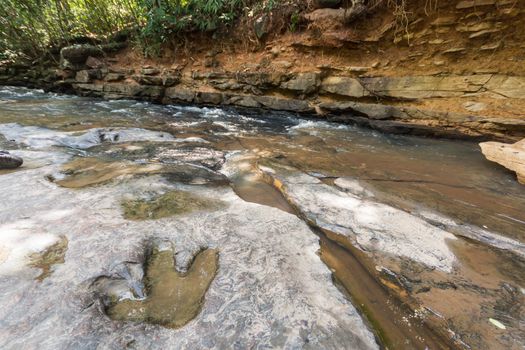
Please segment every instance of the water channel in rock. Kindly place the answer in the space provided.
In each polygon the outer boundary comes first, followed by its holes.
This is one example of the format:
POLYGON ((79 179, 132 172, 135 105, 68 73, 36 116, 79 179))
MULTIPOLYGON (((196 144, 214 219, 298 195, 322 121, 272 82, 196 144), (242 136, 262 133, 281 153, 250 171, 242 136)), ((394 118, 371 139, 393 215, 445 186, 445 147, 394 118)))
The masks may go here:
POLYGON ((5 294, 0 303, 0 347, 5 349, 30 348, 245 348, 249 347, 391 349, 521 349, 525 344, 524 324, 525 270, 525 190, 508 171, 484 159, 476 143, 390 135, 287 113, 188 106, 164 106, 134 101, 108 101, 60 95, 19 88, 0 87, 0 149, 25 158, 22 168, 0 171, 0 285, 5 294), (156 270, 151 247, 164 258, 163 269, 156 270), (199 262, 204 251, 214 254, 209 262, 199 262), (181 292, 171 302, 167 289, 181 292))

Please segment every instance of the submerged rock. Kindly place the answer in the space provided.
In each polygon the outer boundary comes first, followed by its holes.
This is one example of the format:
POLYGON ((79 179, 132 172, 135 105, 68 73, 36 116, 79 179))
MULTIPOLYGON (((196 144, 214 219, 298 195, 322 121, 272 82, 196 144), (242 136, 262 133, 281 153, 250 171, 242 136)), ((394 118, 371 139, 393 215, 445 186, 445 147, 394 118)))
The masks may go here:
POLYGON ((90 57, 100 57, 104 55, 103 51, 97 47, 92 45, 75 45, 62 48, 60 52, 61 59, 66 60, 74 64, 81 64, 85 62, 90 57))
POLYGON ((513 144, 507 144, 496 142, 484 142, 479 144, 483 153, 488 160, 498 163, 515 172, 519 183, 525 184, 525 139, 524 139, 513 144))
POLYGON ((12 169, 20 167, 23 163, 23 159, 20 157, 13 155, 6 151, 0 151, 0 169, 12 169))

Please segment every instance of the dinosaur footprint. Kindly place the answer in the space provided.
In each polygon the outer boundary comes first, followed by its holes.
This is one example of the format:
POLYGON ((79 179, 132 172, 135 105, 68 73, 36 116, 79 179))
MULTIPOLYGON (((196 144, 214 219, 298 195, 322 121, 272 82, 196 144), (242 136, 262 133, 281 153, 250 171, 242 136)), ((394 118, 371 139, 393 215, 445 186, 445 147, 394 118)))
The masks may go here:
POLYGON ((162 325, 166 327, 175 328, 183 326, 191 320, 199 313, 207 290, 216 274, 218 266, 218 252, 214 249, 207 249, 197 254, 193 261, 191 266, 186 273, 180 273, 175 268, 175 261, 172 250, 161 250, 155 246, 146 262, 146 270, 144 279, 147 298, 140 300, 129 299, 117 300, 117 296, 111 295, 105 311, 111 319, 125 321, 145 322, 162 325))

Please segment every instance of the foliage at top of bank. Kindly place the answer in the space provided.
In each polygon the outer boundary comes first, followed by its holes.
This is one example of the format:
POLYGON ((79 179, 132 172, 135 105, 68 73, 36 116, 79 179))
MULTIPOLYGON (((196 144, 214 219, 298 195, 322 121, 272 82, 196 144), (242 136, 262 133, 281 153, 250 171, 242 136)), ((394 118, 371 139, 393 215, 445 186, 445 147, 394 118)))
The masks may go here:
POLYGON ((0 5, 0 56, 24 55, 30 57, 37 57, 51 46, 58 46, 80 40, 79 38, 94 38, 106 40, 123 30, 131 30, 135 41, 147 54, 155 50, 169 39, 183 32, 214 30, 222 25, 228 25, 244 11, 248 11, 270 9, 276 0, 255 1, 251 0, 22 0, 1 0, 0 5))
POLYGON ((270 36, 287 31, 295 32, 300 27, 319 32, 326 31, 332 24, 346 26, 383 6, 390 9, 397 33, 405 34, 408 25, 407 0, 0 0, 0 59, 23 57, 30 59, 44 57, 46 53, 56 54, 61 47, 73 44, 113 44, 128 40, 146 56, 156 56, 167 46, 175 47, 188 38, 190 33, 220 33, 215 38, 232 38, 243 43, 259 43, 270 36), (314 9, 329 10, 307 17, 304 12, 314 9))

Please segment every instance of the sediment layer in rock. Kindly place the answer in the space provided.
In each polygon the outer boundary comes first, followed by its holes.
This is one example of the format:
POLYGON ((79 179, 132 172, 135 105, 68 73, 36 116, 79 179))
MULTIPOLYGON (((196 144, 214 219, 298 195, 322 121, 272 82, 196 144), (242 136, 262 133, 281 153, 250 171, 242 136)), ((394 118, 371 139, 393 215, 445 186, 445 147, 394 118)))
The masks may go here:
POLYGON ((308 115, 313 115, 333 121, 356 124, 391 133, 458 138, 473 138, 503 141, 515 141, 525 137, 525 119, 511 115, 507 117, 483 115, 483 104, 478 104, 474 112, 452 112, 431 107, 436 100, 486 98, 494 97, 521 100, 525 94, 525 77, 495 74, 436 76, 370 77, 353 77, 332 74, 322 70, 303 73, 288 73, 272 71, 241 72, 231 71, 191 71, 186 73, 156 70, 147 74, 137 75, 133 72, 106 67, 94 69, 61 70, 59 74, 28 67, 16 70, 14 74, 0 76, 0 83, 41 87, 46 89, 108 99, 135 99, 167 104, 219 105, 288 111, 308 115), (423 101, 429 101, 429 107, 420 106, 423 101))

